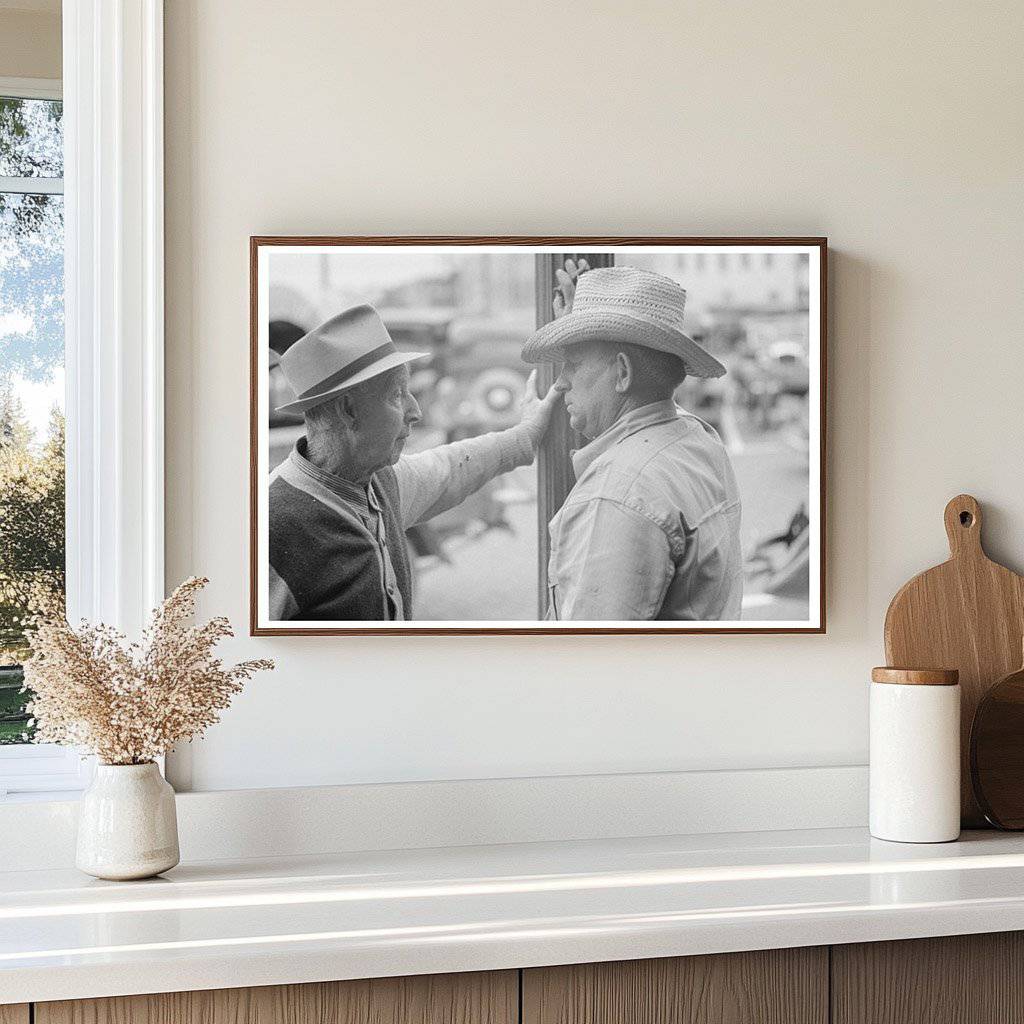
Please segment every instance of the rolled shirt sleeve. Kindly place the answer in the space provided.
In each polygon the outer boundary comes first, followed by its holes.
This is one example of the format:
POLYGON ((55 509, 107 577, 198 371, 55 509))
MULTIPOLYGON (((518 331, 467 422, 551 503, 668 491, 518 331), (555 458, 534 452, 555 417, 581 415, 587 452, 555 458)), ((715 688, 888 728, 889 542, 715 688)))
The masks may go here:
POLYGON ((664 530, 649 517, 617 500, 604 497, 565 505, 557 517, 557 527, 551 531, 553 544, 549 566, 550 617, 559 620, 649 620, 657 617, 674 573, 674 565, 670 541, 664 530))
POLYGON ((403 527, 409 527, 429 519, 455 506, 496 476, 533 461, 534 449, 528 430, 520 425, 504 431, 494 432, 402 457, 395 467, 400 500, 400 511, 403 527))

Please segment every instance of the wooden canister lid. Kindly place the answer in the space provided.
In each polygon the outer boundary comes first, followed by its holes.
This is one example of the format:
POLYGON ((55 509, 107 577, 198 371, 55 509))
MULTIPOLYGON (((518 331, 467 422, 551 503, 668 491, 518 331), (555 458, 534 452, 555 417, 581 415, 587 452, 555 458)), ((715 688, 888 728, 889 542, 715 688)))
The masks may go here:
POLYGON ((872 682, 879 683, 914 685, 957 685, 959 680, 959 672, 955 669, 920 668, 912 669, 885 667, 874 667, 872 671, 872 682))

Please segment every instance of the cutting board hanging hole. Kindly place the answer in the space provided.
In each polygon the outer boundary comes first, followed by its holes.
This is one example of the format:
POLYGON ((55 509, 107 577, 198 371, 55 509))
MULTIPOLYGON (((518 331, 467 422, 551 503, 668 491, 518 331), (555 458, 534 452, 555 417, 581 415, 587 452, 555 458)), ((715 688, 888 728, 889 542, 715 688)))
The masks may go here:
POLYGON ((946 505, 944 517, 951 555, 955 557, 961 554, 982 555, 981 544, 981 512, 977 501, 970 495, 963 494, 955 497, 946 505))

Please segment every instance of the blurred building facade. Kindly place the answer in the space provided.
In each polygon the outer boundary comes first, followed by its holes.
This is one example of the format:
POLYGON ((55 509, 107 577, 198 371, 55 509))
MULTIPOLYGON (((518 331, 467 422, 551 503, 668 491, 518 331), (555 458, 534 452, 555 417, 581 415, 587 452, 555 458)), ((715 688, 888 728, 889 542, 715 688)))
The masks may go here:
POLYGON ((809 303, 809 260, 806 254, 738 251, 696 252, 669 254, 637 254, 628 258, 630 264, 657 271, 678 281, 687 289, 687 308, 700 313, 724 310, 776 311, 807 310, 809 303))

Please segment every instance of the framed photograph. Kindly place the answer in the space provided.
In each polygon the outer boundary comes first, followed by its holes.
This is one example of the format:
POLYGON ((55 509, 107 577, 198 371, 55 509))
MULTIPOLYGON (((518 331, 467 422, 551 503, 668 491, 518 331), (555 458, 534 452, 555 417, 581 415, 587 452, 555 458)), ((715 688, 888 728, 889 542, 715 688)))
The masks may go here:
POLYGON ((826 239, 818 238, 252 237, 251 243, 251 634, 824 633, 825 627, 826 239))

